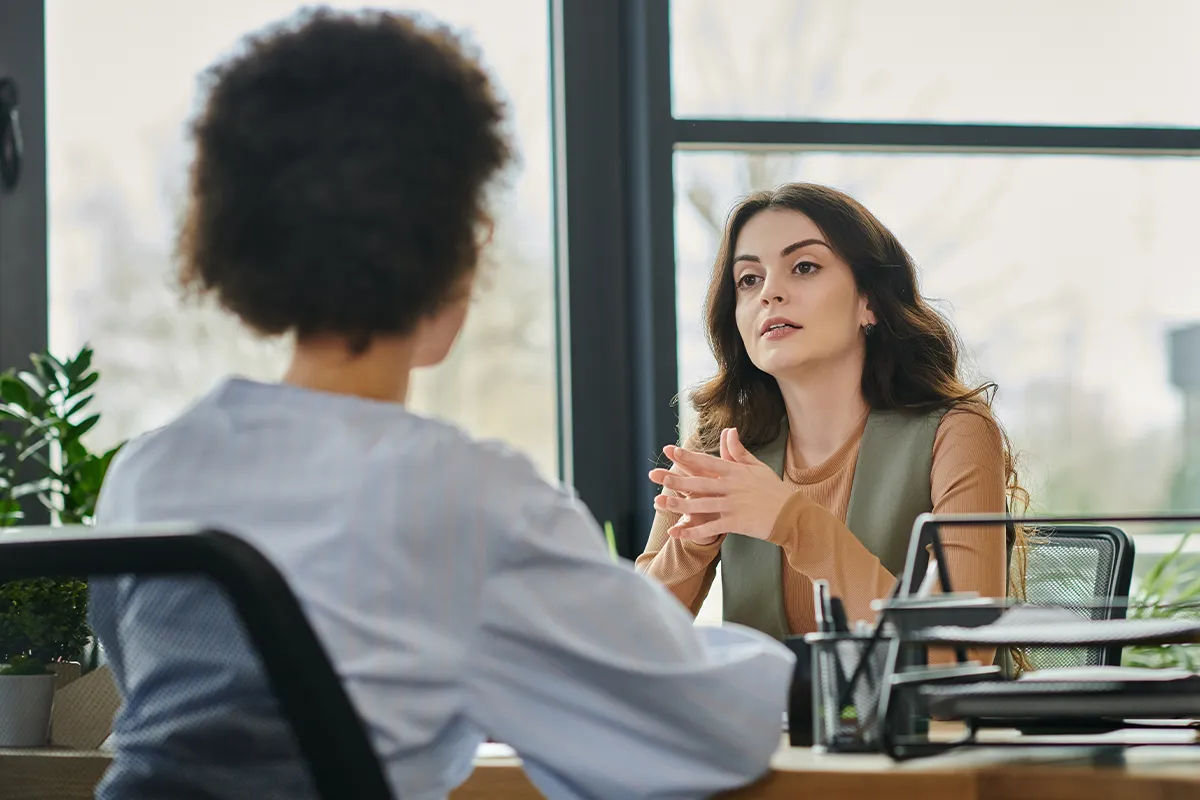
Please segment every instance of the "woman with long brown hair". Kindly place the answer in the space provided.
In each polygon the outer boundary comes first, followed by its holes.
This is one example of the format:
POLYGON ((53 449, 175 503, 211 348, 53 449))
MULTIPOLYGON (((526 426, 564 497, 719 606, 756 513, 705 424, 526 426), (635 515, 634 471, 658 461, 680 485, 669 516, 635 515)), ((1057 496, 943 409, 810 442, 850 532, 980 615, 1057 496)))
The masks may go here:
MULTIPOLYGON (((1000 512, 1028 501, 1017 480, 1009 440, 990 410, 995 384, 968 386, 959 375, 959 346, 951 325, 920 295, 914 262, 895 236, 861 204, 839 191, 812 184, 789 184, 744 198, 730 213, 705 303, 708 336, 718 373, 691 393, 698 423, 683 447, 663 448, 674 467, 653 470, 649 477, 665 489, 654 501, 658 514, 637 568, 662 581, 695 615, 704 601, 721 561, 725 618, 781 637, 815 630, 812 580, 826 579, 852 621, 874 619, 871 602, 887 595, 901 571, 914 518, 922 512, 1000 512)), ((955 589, 1004 597, 1009 543, 1002 527, 944 529, 946 561, 955 589)))

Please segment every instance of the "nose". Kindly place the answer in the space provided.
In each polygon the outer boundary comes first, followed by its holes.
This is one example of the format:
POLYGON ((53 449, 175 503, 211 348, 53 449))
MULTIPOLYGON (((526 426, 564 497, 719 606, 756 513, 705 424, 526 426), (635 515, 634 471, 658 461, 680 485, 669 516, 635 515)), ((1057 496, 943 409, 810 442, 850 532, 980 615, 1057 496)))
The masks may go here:
POLYGON ((781 276, 777 275, 774 270, 769 270, 764 279, 762 292, 760 296, 760 301, 764 307, 768 307, 773 303, 785 303, 789 299, 787 289, 786 280, 781 276))

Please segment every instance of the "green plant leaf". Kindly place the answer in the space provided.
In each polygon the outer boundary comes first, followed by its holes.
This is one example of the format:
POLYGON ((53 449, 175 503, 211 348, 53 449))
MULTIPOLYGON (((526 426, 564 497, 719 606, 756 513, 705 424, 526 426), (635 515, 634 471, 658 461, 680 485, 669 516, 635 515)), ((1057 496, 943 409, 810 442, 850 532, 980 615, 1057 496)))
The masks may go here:
POLYGON ((74 426, 73 435, 76 439, 80 438, 92 429, 100 421, 100 414, 94 414, 74 426))
POLYGON ((89 452, 86 447, 78 438, 78 429, 72 429, 71 435, 62 440, 62 456, 64 463, 64 471, 68 471, 72 469, 72 465, 83 461, 89 456, 89 452))
POLYGON ((88 372, 91 366, 94 354, 94 350, 89 345, 85 344, 77 354, 66 362, 64 366, 67 375, 73 381, 88 372))
POLYGON ((0 528, 16 526, 23 520, 24 516, 18 501, 10 498, 0 497, 0 528))
POLYGON ((32 418, 27 410, 22 406, 12 403, 0 404, 0 419, 4 418, 8 418, 18 422, 30 424, 35 424, 36 420, 32 418))
POLYGON ((0 663, 12 663, 15 659, 24 658, 43 662, 77 658, 92 635, 87 623, 87 587, 85 582, 71 578, 60 579, 38 578, 33 580, 13 581, 0 585, 0 663))
POLYGON ((18 453, 17 461, 21 462, 34 457, 47 448, 53 440, 52 438, 41 438, 30 446, 23 449, 18 453))
POLYGON ((11 496, 15 499, 19 499, 26 496, 35 495, 51 491, 61 484, 51 477, 46 477, 41 479, 29 482, 16 486, 12 489, 11 496))
POLYGON ((1163 571, 1179 556, 1190 537, 1190 532, 1182 536, 1170 553, 1166 555, 1154 564, 1148 572, 1144 579, 1144 585, 1155 585, 1160 581, 1163 571))
POLYGON ((11 403, 23 407, 27 406, 29 402, 29 394, 28 390, 23 383, 9 373, 0 374, 0 398, 7 403, 11 403))
POLYGON ((609 552, 611 559, 615 562, 619 561, 619 556, 615 540, 613 525, 611 521, 604 522, 604 531, 609 552))
POLYGON ((69 379, 62 364, 48 352, 31 354, 30 359, 36 373, 46 387, 48 391, 52 392, 65 387, 69 379))
POLYGON ((76 414, 92 402, 95 398, 95 394, 89 394, 80 397, 68 406, 62 415, 63 419, 70 420, 76 414))
POLYGON ((40 377, 27 371, 22 371, 17 373, 17 379, 21 381, 29 391, 31 396, 28 405, 31 408, 36 405, 38 401, 45 401, 48 394, 46 383, 40 377))
POLYGON ((93 386, 99 378, 99 373, 92 372, 72 384, 68 396, 73 397, 77 396, 93 386))
MULTIPOLYGON (((1192 533, 1182 535, 1176 546, 1154 564, 1141 581, 1136 594, 1130 601, 1130 616, 1136 618, 1151 618, 1166 619, 1200 615, 1200 608, 1185 608, 1186 604, 1196 604, 1200 597, 1200 554, 1184 552, 1192 533)), ((1195 672, 1200 664, 1200 647, 1193 645, 1158 645, 1127 647, 1123 654, 1122 664, 1146 668, 1182 668, 1195 672)))

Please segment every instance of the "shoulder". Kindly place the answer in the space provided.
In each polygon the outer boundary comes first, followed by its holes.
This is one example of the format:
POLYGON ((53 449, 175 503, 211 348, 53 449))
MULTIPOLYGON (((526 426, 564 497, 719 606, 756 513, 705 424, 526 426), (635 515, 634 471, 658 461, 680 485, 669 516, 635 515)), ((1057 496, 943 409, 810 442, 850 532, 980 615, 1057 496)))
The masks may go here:
POLYGON ((155 453, 168 452, 172 449, 173 427, 169 425, 134 437, 122 444, 110 462, 103 480, 96 507, 96 522, 104 524, 119 524, 131 521, 128 517, 132 514, 130 499, 134 494, 141 475, 153 474, 155 464, 158 460, 155 453))
POLYGON ((551 477, 542 475, 529 457, 504 442, 474 438, 460 430, 443 427, 436 435, 437 464, 431 466, 428 490, 421 493, 431 503, 441 503, 443 508, 430 511, 442 521, 446 534, 458 542, 465 552, 478 552, 488 574, 517 565, 546 564, 561 558, 585 558, 609 564, 602 531, 587 507, 570 488, 551 477))
MULTIPOLYGON (((468 515, 476 526, 493 534, 515 534, 538 519, 579 504, 574 492, 560 483, 555 476, 543 475, 529 456, 503 441, 474 437, 454 424, 421 417, 419 433, 421 455, 417 458, 400 456, 397 461, 410 464, 418 462, 423 465, 421 473, 407 478, 425 486, 421 494, 432 502, 449 503, 455 510, 451 513, 468 515)), ((400 451, 410 450, 413 446, 411 432, 396 432, 388 446, 400 451)))
MULTIPOLYGON (((418 446, 426 456, 430 472, 457 483, 461 481, 472 481, 471 489, 494 495, 526 488, 549 488, 550 484, 538 471, 531 458, 507 443, 497 439, 477 438, 452 423, 419 416, 416 432, 420 442, 418 446)), ((412 437, 413 431, 395 431, 389 444, 396 449, 407 450, 413 447, 412 437)))
POLYGON ((965 443, 974 442, 1000 447, 1002 443, 1002 436, 999 424, 989 407, 982 402, 963 402, 954 405, 943 413, 938 424, 937 440, 941 442, 965 443))
POLYGON ((987 405, 979 402, 963 402, 955 405, 946 411, 939 422, 934 442, 933 457, 933 471, 938 471, 939 467, 955 469, 970 464, 1004 467, 1004 439, 998 422, 987 405))

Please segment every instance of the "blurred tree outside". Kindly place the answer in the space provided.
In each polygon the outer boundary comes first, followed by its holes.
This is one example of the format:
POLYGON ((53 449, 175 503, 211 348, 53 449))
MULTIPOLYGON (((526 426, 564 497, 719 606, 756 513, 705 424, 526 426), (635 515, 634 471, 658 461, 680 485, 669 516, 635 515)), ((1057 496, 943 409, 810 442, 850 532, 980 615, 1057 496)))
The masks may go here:
MULTIPOLYGON (((62 267, 71 270, 69 297, 55 298, 55 313, 71 315, 73 326, 95 347, 97 368, 105 375, 95 400, 102 421, 90 435, 94 447, 104 447, 164 423, 227 375, 235 374, 258 380, 277 380, 287 363, 288 341, 258 338, 212 302, 183 298, 176 285, 172 243, 145 233, 107 163, 93 158, 80 166, 88 189, 72 194, 69 217, 72 234, 69 259, 62 259, 62 267)), ((446 363, 417 373, 409 395, 412 409, 451 420, 478 436, 499 437, 520 444, 549 478, 556 475, 553 313, 547 298, 550 266, 525 259, 507 237, 509 219, 498 220, 496 241, 487 250, 468 324, 446 363)), ((181 213, 183 196, 179 154, 161 144, 164 203, 181 213)))

